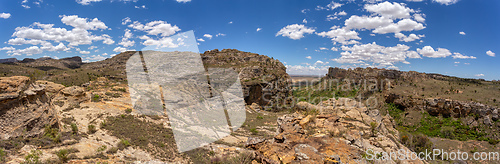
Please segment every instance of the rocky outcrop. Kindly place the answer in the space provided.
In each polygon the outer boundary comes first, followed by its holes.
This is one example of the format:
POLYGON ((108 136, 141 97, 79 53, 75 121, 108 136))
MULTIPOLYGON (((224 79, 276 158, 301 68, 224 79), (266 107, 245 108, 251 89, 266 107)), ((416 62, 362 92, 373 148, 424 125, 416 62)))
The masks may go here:
POLYGON ((30 79, 28 77, 18 76, 12 77, 0 77, 0 138, 3 139, 15 138, 20 136, 27 137, 33 137, 42 134, 45 126, 52 126, 57 124, 57 114, 52 105, 50 100, 45 91, 45 85, 30 83, 30 79))
POLYGON ((239 77, 243 87, 245 100, 248 105, 255 103, 265 107, 279 106, 279 104, 284 104, 289 103, 286 98, 291 96, 291 88, 289 88, 289 83, 290 77, 286 72, 286 67, 279 61, 269 57, 262 55, 230 49, 220 50, 216 49, 211 51, 207 51, 201 54, 204 65, 209 68, 213 67, 232 68, 239 73, 239 77))
MULTIPOLYGON (((473 115, 477 116, 480 123, 491 126, 493 121, 499 120, 498 112, 500 109, 497 107, 486 105, 476 102, 471 101, 467 102, 448 99, 438 98, 415 98, 408 96, 404 96, 393 94, 386 94, 385 97, 387 103, 393 103, 399 106, 405 110, 416 110, 418 111, 423 110, 427 111, 430 115, 435 116, 451 117, 458 118, 462 118, 473 115)), ((472 124, 473 122, 467 123, 472 124)))
MULTIPOLYGON (((400 150, 411 151, 400 143, 399 134, 390 116, 382 116, 377 109, 369 109, 360 103, 352 99, 344 98, 339 98, 338 100, 330 99, 317 105, 313 105, 306 103, 298 103, 301 109, 301 113, 297 112, 293 114, 279 117, 277 121, 278 125, 277 134, 273 139, 262 140, 264 139, 249 138, 246 146, 257 151, 257 162, 269 163, 365 163, 372 158, 376 157, 372 154, 379 153, 394 153, 400 150)), ((376 163, 424 163, 419 160, 372 160, 376 163)))
POLYGON ((327 74, 326 74, 325 78, 330 79, 354 79, 352 80, 367 79, 371 78, 380 79, 384 79, 386 78, 391 80, 398 79, 402 78, 412 80, 410 79, 423 78, 428 78, 428 77, 425 73, 421 73, 413 71, 406 72, 404 71, 400 71, 387 69, 369 68, 371 67, 365 68, 359 68, 359 67, 354 69, 348 68, 350 69, 344 69, 335 67, 335 68, 330 67, 327 74))

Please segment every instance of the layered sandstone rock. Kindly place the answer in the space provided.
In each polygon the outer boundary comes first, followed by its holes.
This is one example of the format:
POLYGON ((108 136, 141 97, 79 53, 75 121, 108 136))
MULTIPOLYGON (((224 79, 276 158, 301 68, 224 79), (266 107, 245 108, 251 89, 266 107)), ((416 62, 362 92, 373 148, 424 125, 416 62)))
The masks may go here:
POLYGON ((38 84, 30 83, 29 77, 17 76, 11 77, 0 77, 0 129, 1 139, 15 138, 20 136, 29 137, 37 136, 43 133, 44 126, 52 126, 57 124, 57 114, 52 105, 51 104, 51 100, 45 91, 45 84, 38 84))

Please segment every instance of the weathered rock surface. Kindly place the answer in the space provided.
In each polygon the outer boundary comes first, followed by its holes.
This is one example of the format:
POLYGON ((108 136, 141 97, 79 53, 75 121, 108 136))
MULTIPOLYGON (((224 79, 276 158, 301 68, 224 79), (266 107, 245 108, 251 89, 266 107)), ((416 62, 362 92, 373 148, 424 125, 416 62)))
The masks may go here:
POLYGON ((26 137, 30 137, 37 136, 43 133, 44 126, 51 126, 57 124, 57 114, 52 105, 50 100, 45 91, 45 85, 41 84, 33 84, 29 83, 29 78, 27 77, 13 76, 15 77, 4 77, 0 78, 0 95, 1 99, 0 108, 0 139, 7 139, 21 136, 26 137))
POLYGON ((40 80, 39 80, 35 82, 37 83, 35 84, 41 84, 45 85, 45 88, 46 92, 54 94, 59 92, 60 91, 66 87, 63 85, 48 81, 40 80))
MULTIPOLYGON (((396 152, 402 150, 411 151, 399 142, 399 134, 391 120, 390 116, 381 116, 377 109, 369 110, 358 102, 354 100, 346 98, 339 98, 338 100, 332 99, 323 102, 317 105, 307 105, 301 102, 300 109, 307 111, 322 109, 317 115, 305 115, 298 112, 290 115, 285 115, 277 119, 278 125, 277 135, 272 139, 262 140, 264 139, 249 138, 246 146, 257 151, 257 162, 268 163, 363 163, 368 162, 366 154, 367 150, 375 152, 396 152)), ((399 162, 408 163, 424 163, 419 160, 412 161, 408 160, 399 161, 395 160, 381 161, 374 160, 375 163, 395 163, 399 162)))

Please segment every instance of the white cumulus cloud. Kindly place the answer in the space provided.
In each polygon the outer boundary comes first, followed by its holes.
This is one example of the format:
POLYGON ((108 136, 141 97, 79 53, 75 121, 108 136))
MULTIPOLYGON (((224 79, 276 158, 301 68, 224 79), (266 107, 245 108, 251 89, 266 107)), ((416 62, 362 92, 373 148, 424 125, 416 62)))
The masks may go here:
POLYGON ((133 34, 132 35, 131 30, 127 29, 125 29, 125 33, 120 43, 117 44, 124 46, 125 47, 129 47, 134 45, 135 43, 135 41, 131 40, 128 39, 132 38, 133 34))
POLYGON ((410 47, 405 45, 399 44, 393 47, 387 47, 379 45, 374 42, 372 43, 358 45, 354 45, 350 47, 346 46, 342 46, 341 58, 331 59, 334 61, 341 63, 357 64, 361 66, 365 66, 378 67, 383 68, 398 69, 394 64, 401 62, 405 64, 411 64, 404 59, 409 58, 421 58, 416 51, 409 51, 410 47))
POLYGON ((54 27, 54 24, 43 24, 35 21, 33 24, 27 27, 17 27, 12 35, 13 38, 6 42, 11 45, 23 45, 27 44, 36 45, 42 45, 42 47, 34 46, 29 49, 19 50, 8 52, 8 53, 24 54, 29 55, 36 54, 36 47, 40 50, 40 53, 44 51, 67 51, 72 47, 80 45, 89 45, 96 41, 101 41, 105 44, 113 44, 114 42, 109 35, 105 34, 99 35, 93 35, 91 31, 100 30, 107 30, 108 28, 105 24, 96 18, 92 19, 82 18, 75 15, 67 16, 62 14, 60 21, 69 26, 73 27, 73 29, 69 30, 65 28, 58 28, 54 27), (62 43, 60 42, 68 42, 69 48, 62 43), (55 42, 58 46, 53 46, 51 42, 55 42))
POLYGON ((414 10, 407 7, 406 7, 404 3, 397 3, 395 2, 391 3, 386 1, 386 2, 381 3, 377 4, 368 4, 363 8, 368 11, 379 15, 384 17, 393 18, 409 18, 411 13, 415 12, 414 11, 414 10))
POLYGON ((280 36, 287 37, 291 39, 296 40, 300 39, 304 37, 304 34, 310 34, 316 31, 315 30, 315 29, 307 27, 301 24, 291 24, 293 25, 288 25, 280 30, 276 35, 276 36, 280 36))
POLYGON ((67 25, 80 29, 90 30, 107 29, 109 28, 101 21, 96 18, 95 18, 90 21, 89 20, 88 18, 82 18, 75 15, 65 16, 67 15, 61 15, 60 17, 62 18, 61 21, 62 22, 67 25))
POLYGON ((407 42, 411 42, 419 39, 423 37, 425 37, 425 35, 421 35, 411 34, 407 36, 401 33, 396 33, 395 36, 397 38, 401 41, 407 42))
POLYGON ((462 31, 458 33, 461 35, 466 35, 466 33, 462 31))
POLYGON ((488 56, 495 57, 495 53, 490 50, 489 49, 486 53, 488 56))
POLYGON ((136 30, 143 31, 148 33, 148 35, 160 35, 164 37, 166 36, 170 36, 181 30, 180 28, 175 25, 172 26, 172 25, 164 21, 152 21, 145 24, 145 25, 137 21, 134 21, 134 23, 127 26, 136 30))
POLYGON ((0 18, 6 19, 10 18, 11 14, 9 13, 0 13, 0 18))
POLYGON ((213 36, 209 34, 204 34, 203 36, 209 39, 212 39, 213 36))
POLYGON ((417 13, 413 15, 414 20, 418 21, 419 22, 423 22, 421 23, 425 22, 425 17, 424 19, 425 15, 426 14, 419 13, 417 13))
POLYGON ((332 39, 333 43, 350 44, 359 43, 355 40, 359 40, 361 39, 356 31, 352 31, 345 28, 340 28, 337 26, 333 26, 330 31, 317 33, 317 35, 324 37, 327 37, 332 39))
POLYGON ((448 49, 442 48, 437 48, 437 51, 436 51, 430 46, 426 46, 422 48, 423 49, 417 48, 417 52, 423 56, 433 58, 443 58, 451 55, 451 53, 448 49))
POLYGON ((186 3, 192 1, 190 0, 176 0, 177 2, 182 3, 186 3))

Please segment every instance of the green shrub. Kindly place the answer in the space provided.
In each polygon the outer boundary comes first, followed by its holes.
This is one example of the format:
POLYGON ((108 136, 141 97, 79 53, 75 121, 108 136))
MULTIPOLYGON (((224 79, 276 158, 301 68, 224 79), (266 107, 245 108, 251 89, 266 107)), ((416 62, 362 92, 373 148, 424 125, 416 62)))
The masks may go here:
POLYGON ((377 123, 375 122, 371 122, 370 124, 372 136, 376 136, 377 130, 376 131, 377 125, 377 123))
POLYGON ((121 150, 122 150, 130 146, 131 146, 131 145, 128 140, 123 139, 122 138, 118 144, 118 148, 121 150))
POLYGON ((69 151, 66 149, 62 149, 60 150, 55 153, 61 162, 65 163, 67 162, 69 158, 68 157, 69 151))
POLYGON ((95 126, 91 124, 92 125, 88 125, 88 133, 91 134, 95 133, 97 130, 95 126))
POLYGON ((72 133, 76 135, 77 133, 78 135, 78 128, 76 124, 74 123, 71 124, 72 133))
POLYGON ((0 162, 5 162, 6 161, 5 156, 6 158, 6 154, 3 148, 0 148, 0 162))
POLYGON ((59 129, 54 128, 50 127, 52 126, 46 125, 44 129, 44 136, 49 138, 53 140, 53 142, 58 143, 60 142, 61 135, 58 130, 59 129))
POLYGON ((430 152, 431 150, 432 152, 433 143, 426 137, 428 136, 422 135, 414 135, 412 140, 412 144, 415 152, 425 152, 426 150, 430 152))
POLYGON ((101 122, 100 126, 101 128, 105 128, 106 126, 107 125, 105 120, 101 122))
POLYGON ((250 128, 250 132, 255 135, 256 134, 258 134, 258 132, 256 128, 252 128, 251 130, 250 128))
POLYGON ((455 128, 450 126, 444 126, 446 127, 442 127, 441 130, 441 137, 445 138, 454 139, 455 137, 455 128))
POLYGON ((99 102, 100 100, 100 96, 96 94, 92 96, 92 102, 99 102))
POLYGON ((488 139, 488 143, 492 145, 495 145, 499 143, 500 141, 495 139, 490 139, 492 138, 488 139))
POLYGON ((131 110, 133 109, 129 108, 124 111, 128 114, 129 114, 133 111, 131 110))

